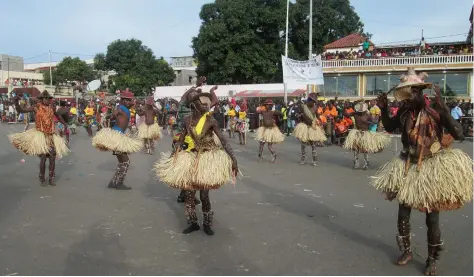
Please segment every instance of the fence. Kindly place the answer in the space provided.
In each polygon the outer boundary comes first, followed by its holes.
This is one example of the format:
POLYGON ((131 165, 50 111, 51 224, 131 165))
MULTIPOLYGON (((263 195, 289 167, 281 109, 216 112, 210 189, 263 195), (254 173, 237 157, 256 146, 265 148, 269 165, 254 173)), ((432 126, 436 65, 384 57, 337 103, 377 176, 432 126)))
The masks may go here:
POLYGON ((474 63, 474 57, 471 53, 471 55, 460 55, 438 56, 428 56, 406 57, 389 58, 369 59, 343 60, 335 60, 323 61, 323 68, 348 67, 361 67, 384 66, 409 66, 416 65, 439 64, 459 64, 474 63))

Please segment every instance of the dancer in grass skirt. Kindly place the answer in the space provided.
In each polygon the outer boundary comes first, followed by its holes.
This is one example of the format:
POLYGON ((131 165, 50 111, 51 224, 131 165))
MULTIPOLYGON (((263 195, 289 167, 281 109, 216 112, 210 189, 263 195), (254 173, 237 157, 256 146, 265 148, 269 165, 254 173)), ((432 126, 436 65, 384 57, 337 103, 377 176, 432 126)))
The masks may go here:
POLYGON ((154 107, 154 101, 153 97, 149 97, 146 101, 146 106, 144 110, 138 110, 137 114, 141 117, 144 117, 144 121, 138 128, 138 138, 143 140, 148 154, 153 154, 154 150, 154 141, 159 140, 162 136, 162 128, 154 120, 155 116, 158 116, 159 112, 154 107))
POLYGON ((373 121, 368 109, 367 104, 363 102, 360 102, 355 105, 355 112, 351 113, 345 113, 345 117, 353 117, 355 121, 354 128, 349 133, 344 143, 343 147, 348 150, 352 150, 354 153, 354 164, 353 168, 355 169, 359 168, 359 153, 363 153, 364 161, 363 169, 367 171, 369 164, 368 153, 379 153, 390 144, 391 140, 390 136, 386 133, 369 131, 369 126, 373 121))
POLYGON ((323 142, 327 140, 325 132, 322 128, 322 122, 318 113, 316 104, 318 100, 317 97, 318 97, 316 93, 310 93, 305 104, 300 105, 299 109, 301 122, 297 124, 292 134, 301 142, 301 160, 300 164, 302 165, 306 164, 306 146, 310 145, 312 149, 312 154, 313 166, 317 166, 317 144, 323 142))
POLYGON ((135 137, 128 134, 125 134, 130 120, 130 109, 134 104, 134 94, 127 90, 120 93, 120 104, 113 114, 111 120, 115 121, 112 128, 103 128, 92 138, 92 145, 96 148, 102 151, 111 151, 117 157, 118 163, 115 174, 109 183, 108 188, 120 190, 129 190, 132 188, 123 184, 130 164, 129 153, 139 152, 143 146, 143 141, 135 137))
POLYGON ((66 122, 56 112, 52 105, 51 101, 53 97, 45 90, 38 97, 39 102, 35 106, 27 107, 21 107, 18 102, 21 96, 20 94, 15 97, 15 107, 18 113, 22 113, 35 112, 35 128, 21 133, 17 133, 9 135, 10 142, 18 149, 28 155, 36 156, 40 156, 40 168, 39 179, 42 186, 47 186, 45 179, 46 160, 49 159, 49 185, 55 186, 55 160, 61 158, 69 152, 69 150, 64 140, 59 136, 55 134, 54 118, 56 117, 62 125, 66 125, 66 122))
POLYGON ((277 155, 273 147, 274 144, 278 144, 283 142, 285 138, 276 124, 277 117, 283 117, 282 113, 278 111, 271 111, 274 104, 272 100, 268 99, 264 104, 266 110, 261 112, 263 119, 263 126, 259 127, 256 133, 255 140, 259 141, 259 145, 258 156, 259 162, 263 162, 263 156, 262 156, 265 143, 267 143, 270 152, 272 156, 271 162, 273 163, 277 160, 277 155))
POLYGON ((428 243, 428 255, 425 268, 425 275, 437 275, 436 265, 443 243, 440 230, 439 215, 441 211, 447 211, 460 208, 473 199, 473 162, 467 154, 458 149, 451 149, 450 145, 454 139, 463 140, 462 126, 452 118, 446 105, 442 99, 439 87, 435 86, 436 96, 432 104, 422 93, 423 89, 433 86, 424 82, 427 73, 416 75, 414 69, 409 69, 408 74, 401 77, 401 83, 397 86, 394 97, 402 103, 395 117, 389 118, 387 94, 379 95, 378 104, 382 112, 382 121, 386 131, 391 132, 399 127, 402 131, 402 137, 403 149, 400 154, 380 169, 375 176, 373 183, 376 189, 386 194, 388 200, 397 199, 399 203, 398 216, 398 229, 397 242, 402 253, 396 263, 403 266, 414 257, 411 242, 410 214, 413 208, 426 213, 426 219, 428 243))
POLYGON ((185 190, 185 212, 189 226, 182 232, 186 234, 200 229, 195 208, 195 193, 199 190, 202 203, 204 233, 211 236, 215 232, 211 229, 213 217, 209 195, 210 190, 219 188, 233 179, 238 171, 236 159, 230 146, 222 134, 217 122, 209 112, 213 98, 210 93, 191 93, 187 95, 187 104, 192 110, 192 115, 184 119, 185 129, 181 135, 177 150, 174 154, 164 153, 155 166, 156 173, 159 179, 171 187, 185 190), (219 138, 222 147, 215 143, 214 134, 219 138))

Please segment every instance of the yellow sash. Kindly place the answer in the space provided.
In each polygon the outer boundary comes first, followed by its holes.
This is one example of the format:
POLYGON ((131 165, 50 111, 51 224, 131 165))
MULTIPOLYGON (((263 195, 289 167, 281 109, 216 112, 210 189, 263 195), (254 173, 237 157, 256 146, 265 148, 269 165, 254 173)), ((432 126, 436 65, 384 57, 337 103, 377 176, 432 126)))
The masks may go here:
MULTIPOLYGON (((201 135, 206 119, 206 117, 211 113, 207 112, 200 118, 195 128, 196 133, 199 135, 201 135)), ((186 142, 188 146, 186 150, 188 152, 189 152, 195 148, 195 144, 193 139, 192 139, 190 135, 187 135, 184 140, 185 144, 186 142)))

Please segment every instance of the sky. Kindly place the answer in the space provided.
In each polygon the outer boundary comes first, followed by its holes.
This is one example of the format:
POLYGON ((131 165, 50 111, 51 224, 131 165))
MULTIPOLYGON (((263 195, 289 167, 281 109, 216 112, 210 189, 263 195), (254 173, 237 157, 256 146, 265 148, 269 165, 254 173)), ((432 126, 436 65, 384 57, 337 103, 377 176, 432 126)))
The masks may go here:
MULTIPOLYGON (((48 62, 48 51, 52 52, 52 61, 60 61, 65 55, 78 56, 83 59, 90 59, 97 53, 106 51, 107 45, 114 40, 134 38, 142 40, 144 44, 151 48, 157 57, 187 56, 192 55, 191 38, 197 35, 200 24, 199 14, 202 4, 214 1, 208 0, 50 0, 2 0, 2 18, 5 23, 0 41, 0 53, 24 57, 25 63, 48 62)), ((454 1, 440 0, 350 0, 365 26, 365 31, 373 34, 372 40, 375 44, 396 43, 414 43, 420 40, 422 28, 426 41, 454 41, 465 40, 469 27, 469 17, 473 0, 458 0, 454 1), (448 35, 463 34, 456 36, 448 35)))

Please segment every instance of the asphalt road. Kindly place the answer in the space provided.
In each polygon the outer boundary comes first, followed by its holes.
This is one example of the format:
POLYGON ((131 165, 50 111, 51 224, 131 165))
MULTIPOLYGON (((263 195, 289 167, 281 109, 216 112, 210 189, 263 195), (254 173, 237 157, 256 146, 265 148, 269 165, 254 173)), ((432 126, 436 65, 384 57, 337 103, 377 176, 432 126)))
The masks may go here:
MULTIPOLYGON (((229 185, 210 194, 215 216, 214 228, 216 235, 210 238, 200 231, 185 236, 180 232, 187 226, 182 205, 176 202, 177 190, 169 188, 156 180, 151 169, 159 154, 170 150, 169 135, 159 142, 156 155, 133 154, 126 184, 134 188, 130 191, 116 191, 105 188, 117 165, 116 158, 109 153, 101 153, 95 150, 83 129, 71 139, 72 153, 57 163, 57 187, 41 188, 37 179, 39 159, 22 155, 9 144, 6 135, 24 127, 1 124, 0 132, 0 274, 37 275, 421 275, 427 254, 425 215, 418 212, 412 212, 412 225, 415 260, 405 267, 394 266, 393 262, 399 254, 395 238, 397 232, 396 225, 397 203, 384 200, 383 196, 369 185, 370 178, 380 166, 394 155, 395 147, 371 157, 371 170, 351 170, 352 154, 336 146, 319 148, 319 167, 299 166, 300 145, 291 137, 275 148, 280 157, 276 164, 269 163, 270 155, 265 148, 266 162, 259 164, 256 159, 257 143, 251 139, 246 147, 239 146, 236 138, 232 142, 243 176, 235 186, 229 185)), ((441 227, 446 250, 442 253, 438 266, 440 275, 473 275, 473 208, 470 204, 459 210, 441 214, 441 227)), ((469 153, 473 151, 471 141, 454 145, 469 153)))

